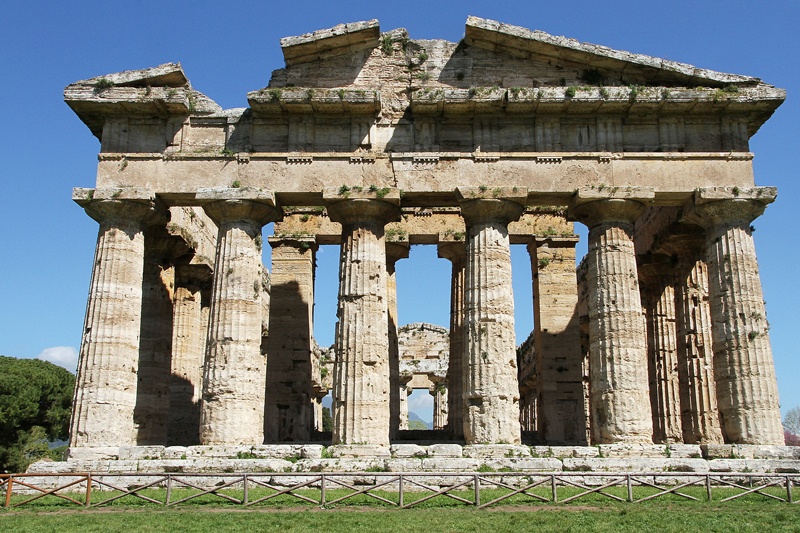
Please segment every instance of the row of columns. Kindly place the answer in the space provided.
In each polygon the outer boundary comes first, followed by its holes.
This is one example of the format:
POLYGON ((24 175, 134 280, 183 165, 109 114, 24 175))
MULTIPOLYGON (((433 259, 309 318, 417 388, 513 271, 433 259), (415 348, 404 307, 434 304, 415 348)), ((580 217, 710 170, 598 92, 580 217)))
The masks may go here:
MULTIPOLYGON (((313 396, 308 355, 313 288, 313 244, 274 242, 276 284, 300 283, 304 309, 276 309, 270 320, 276 350, 296 352, 298 357, 265 358, 261 348, 261 227, 281 217, 271 194, 245 199, 243 191, 204 191, 197 196, 219 228, 199 415, 201 444, 252 444, 304 435, 314 426, 313 396), (299 264, 312 278, 301 281, 292 273, 299 264), (291 328, 280 329, 281 316, 292 320, 291 328), (297 319, 306 324, 296 337, 297 319)), ((674 377, 669 373, 674 346, 696 346, 697 325, 710 321, 690 305, 699 282, 698 263, 689 261, 686 280, 677 293, 665 285, 658 298, 646 306, 652 318, 644 321, 632 226, 648 198, 597 198, 579 193, 569 215, 590 227, 588 260, 590 365, 590 416, 594 442, 651 442, 654 434, 649 381, 663 383, 657 405, 674 405, 674 377), (666 363, 659 373, 648 375, 648 322, 651 335, 673 344, 653 347, 666 363), (676 312, 696 326, 673 339, 658 329, 674 319, 676 312), (682 301, 685 305, 670 309, 667 301, 682 301)), ((439 254, 453 261, 451 344, 448 404, 450 431, 470 443, 520 443, 520 417, 508 224, 522 216, 526 198, 510 188, 488 197, 469 189, 456 190, 467 231, 463 256, 456 243, 440 245, 439 254)), ((342 225, 337 343, 333 398, 333 443, 388 445, 393 418, 399 423, 402 404, 392 383, 392 328, 397 331, 392 280, 394 262, 404 254, 392 248, 388 258, 383 226, 399 217, 399 203, 375 198, 349 198, 329 203, 328 216, 342 225)), ((138 442, 133 427, 141 344, 145 227, 162 221, 154 198, 131 200, 102 198, 86 203, 87 212, 101 223, 82 345, 71 446, 127 445, 138 442)), ((749 221, 762 212, 767 198, 705 201, 699 196, 687 211, 687 218, 705 227, 715 386, 723 434, 731 442, 782 443, 774 372, 749 221)), ((561 435, 580 433, 580 379, 570 375, 555 385, 564 393, 547 395, 553 379, 545 372, 537 405, 539 420, 570 419, 555 431, 561 435)), ((576 346, 577 322, 549 324, 542 313, 537 318, 540 354, 561 342, 576 346)), ((537 242, 534 275, 545 275, 550 265, 567 265, 575 256, 553 254, 549 247, 537 242)), ((541 304, 574 307, 574 301, 539 290, 535 297, 541 304)), ((686 405, 708 403, 696 391, 686 390, 686 405)), ((702 361, 677 372, 695 376, 704 372, 702 361)), ((675 436, 677 421, 669 419, 658 432, 675 436)), ((175 298, 175 305, 190 306, 197 293, 175 298)), ((578 368, 574 354, 566 370, 571 374, 578 368)))
POLYGON ((750 224, 774 197, 768 190, 754 189, 750 195, 740 191, 698 191, 683 211, 683 219, 704 228, 704 251, 699 255, 684 249, 673 249, 681 258, 668 283, 663 276, 651 276, 650 301, 645 302, 646 321, 642 314, 637 265, 633 242, 633 224, 653 196, 634 198, 625 190, 618 198, 581 198, 572 206, 571 215, 590 227, 587 277, 589 320, 590 416, 594 442, 650 442, 654 439, 668 442, 682 433, 683 441, 730 442, 748 444, 783 444, 775 374, 767 331, 764 306, 750 224), (708 280, 709 315, 702 304, 706 276, 708 280), (710 353, 707 346, 708 337, 712 339, 710 353), (678 404, 685 407, 681 413, 675 408, 678 404), (650 383, 654 384, 651 404, 650 383), (652 416, 651 405, 658 411, 652 416), (719 417, 713 407, 716 402, 719 417))

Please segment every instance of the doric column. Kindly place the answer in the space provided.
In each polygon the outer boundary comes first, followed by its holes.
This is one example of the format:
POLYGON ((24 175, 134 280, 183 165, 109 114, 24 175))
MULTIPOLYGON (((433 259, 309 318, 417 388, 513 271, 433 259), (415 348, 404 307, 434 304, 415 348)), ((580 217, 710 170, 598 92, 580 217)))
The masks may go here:
POLYGON ((578 238, 562 237, 548 237, 533 239, 528 246, 532 265, 533 281, 534 336, 537 382, 536 386, 538 435, 545 443, 562 444, 587 444, 586 440, 582 374, 582 356, 580 348, 580 328, 577 306, 578 299, 575 258, 575 244, 578 238))
POLYGON ((461 241, 442 242, 442 235, 438 246, 438 257, 448 259, 452 264, 450 303, 449 356, 447 377, 448 395, 448 428, 455 441, 464 439, 463 427, 464 397, 464 349, 465 345, 464 310, 464 299, 466 263, 466 243, 461 241))
POLYGON ((269 315, 269 338, 267 350, 267 368, 264 421, 265 441, 269 443, 309 441, 314 425, 312 367, 313 333, 314 277, 315 255, 317 245, 314 237, 300 238, 280 236, 269 238, 272 251, 271 289, 269 315))
POLYGON ((509 187, 487 194, 477 189, 457 189, 459 204, 467 226, 465 286, 465 333, 464 436, 468 444, 491 443, 520 443, 519 399, 514 322, 514 307, 511 277, 510 245, 507 225, 522 216, 527 191, 518 194, 509 187))
POLYGON ((274 207, 274 195, 265 191, 245 189, 200 191, 198 199, 208 201, 203 207, 219 228, 207 342, 207 348, 203 382, 203 400, 201 414, 200 440, 202 444, 263 444, 264 400, 266 365, 260 348, 261 342, 262 309, 261 304, 262 268, 260 243, 262 225, 280 219, 280 211, 274 207))
POLYGON ((337 355, 333 397, 333 444, 366 444, 389 445, 390 391, 386 253, 384 234, 384 224, 399 219, 399 192, 391 195, 383 195, 383 199, 361 197, 341 199, 336 191, 328 194, 337 200, 327 206, 331 220, 342 223, 342 239, 338 318, 337 355))
POLYGON ((182 240, 171 235, 162 227, 152 226, 145 231, 145 255, 142 293, 142 317, 141 321, 137 392, 137 399, 134 416, 138 445, 163 445, 167 444, 170 413, 170 391, 173 324, 174 258, 186 251, 182 240))
POLYGON ((412 391, 408 388, 408 384, 410 381, 410 377, 406 379, 401 376, 399 388, 399 417, 398 430, 408 430, 409 420, 408 401, 408 397, 412 391))
POLYGON ((440 430, 445 429, 448 419, 448 389, 446 383, 441 381, 435 381, 433 386, 430 390, 434 400, 433 404, 433 419, 432 424, 434 430, 440 430))
POLYGON ((161 218, 153 195, 138 191, 131 193, 123 189, 112 191, 98 189, 90 193, 77 189, 72 196, 100 226, 98 235, 78 367, 70 439, 70 447, 128 446, 137 444, 133 418, 136 403, 145 247, 144 229, 161 218))
POLYGON ((196 264, 184 264, 175 266, 171 371, 169 410, 169 426, 167 444, 184 446, 199 444, 200 402, 202 390, 202 379, 208 316, 204 311, 204 295, 211 280, 212 272, 206 265, 196 264))
POLYGON ((588 288, 591 390, 591 423, 594 443, 609 443, 622 442, 651 443, 653 434, 648 382, 646 332, 639 291, 636 258, 633 240, 633 224, 643 211, 647 200, 653 196, 653 191, 621 189, 608 192, 579 189, 569 214, 589 227, 587 284, 588 288), (635 195, 637 199, 627 198, 635 195))
POLYGON ((653 440, 657 443, 683 443, 681 421, 681 404, 679 390, 679 369, 677 340, 674 277, 674 267, 670 262, 670 258, 662 255, 649 255, 643 258, 639 269, 641 298, 644 309, 647 331, 648 368, 653 426, 653 440))
POLYGON ((683 442, 688 443, 723 443, 717 400, 713 364, 712 333, 708 289, 708 274, 704 256, 705 249, 703 229, 693 225, 679 225, 658 236, 656 245, 674 257, 675 263, 672 269, 675 282, 675 288, 678 366, 683 442))
MULTIPOLYGON (((402 397, 405 387, 400 384, 400 367, 398 337, 397 333, 398 327, 397 293, 396 272, 396 261, 408 257, 410 247, 408 243, 400 242, 386 242, 387 296, 388 338, 390 373, 390 438, 395 438, 402 425, 401 408, 402 397)), ((406 426, 407 424, 407 412, 406 414, 406 426)))
POLYGON ((760 188, 746 189, 730 188, 726 189, 702 189, 696 192, 692 204, 685 209, 687 218, 702 225, 706 231, 706 253, 709 282, 709 295, 712 323, 715 380, 723 434, 726 441, 741 444, 785 444, 780 417, 778 393, 758 266, 750 223, 763 212, 767 204, 773 201, 776 195, 775 188, 760 188))

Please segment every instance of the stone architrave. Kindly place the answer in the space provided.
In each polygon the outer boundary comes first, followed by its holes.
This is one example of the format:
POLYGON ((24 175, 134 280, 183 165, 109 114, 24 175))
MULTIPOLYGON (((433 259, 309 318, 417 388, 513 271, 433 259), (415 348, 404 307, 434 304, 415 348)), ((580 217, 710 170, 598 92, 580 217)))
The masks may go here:
POLYGON ((76 198, 90 216, 100 223, 78 367, 71 425, 70 447, 130 446, 137 444, 133 416, 136 404, 145 248, 144 230, 150 225, 164 219, 163 211, 156 206, 155 195, 146 191, 104 190, 97 189, 88 199, 76 198))
POLYGON ((653 195, 652 189, 622 188, 609 191, 580 189, 570 208, 570 216, 589 226, 587 286, 588 298, 590 350, 590 386, 591 424, 594 443, 652 443, 653 430, 648 382, 646 330, 639 291, 636 258, 633 240, 633 225, 653 195))
POLYGON ((508 224, 523 215, 526 189, 506 187, 486 195, 480 189, 458 188, 457 193, 462 215, 467 225, 464 318, 465 323, 464 396, 464 436, 467 444, 494 443, 508 443, 515 444, 520 442, 520 414, 514 322, 514 307, 511 277, 510 244, 508 234, 508 224))
POLYGON ((272 249, 272 266, 269 317, 270 332, 267 348, 267 369, 264 417, 265 441, 269 443, 280 442, 300 442, 309 441, 314 425, 312 369, 313 343, 313 315, 315 254, 317 246, 313 237, 308 238, 279 236, 268 239, 272 249))
POLYGON ((583 399, 582 356, 580 349, 580 328, 577 306, 578 299, 575 266, 575 244, 577 237, 550 237, 530 241, 528 248, 532 264, 533 282, 534 336, 537 377, 537 419, 539 437, 546 443, 563 444, 586 444, 584 403, 583 399))
POLYGON ((750 223, 762 214, 767 204, 775 200, 776 193, 774 188, 735 189, 710 188, 697 191, 691 205, 686 208, 687 219, 702 225, 706 231, 706 259, 708 271, 714 358, 714 373, 722 430, 726 441, 738 444, 761 444, 784 445, 784 435, 780 417, 778 392, 758 266, 750 223))
POLYGON ((452 264, 450 303, 449 354, 447 379, 448 393, 448 429, 455 440, 463 440, 464 382, 464 340, 465 336, 464 319, 464 287, 466 267, 466 243, 462 241, 452 241, 450 242, 440 242, 438 246, 438 256, 449 260, 452 264))
POLYGON ((681 421, 681 405, 676 318, 676 310, 673 265, 670 264, 669 258, 662 255, 654 255, 645 258, 639 268, 641 297, 645 315, 647 331, 648 367, 653 425, 653 440, 657 443, 679 443, 684 442, 681 421))
POLYGON ((175 266, 175 283, 173 309, 173 326, 168 436, 166 444, 183 446, 199 444, 200 404, 208 315, 204 310, 203 295, 211 281, 212 271, 205 265, 184 264, 175 266))
POLYGON ((258 242, 263 224, 280 219, 280 210, 275 207, 274 195, 268 191, 242 189, 201 190, 198 195, 206 212, 219 228, 205 361, 200 431, 201 444, 253 445, 263 443, 264 401, 266 363, 260 349, 262 313, 261 302, 262 273, 261 250, 258 242))
POLYGON ((694 232, 686 228, 658 239, 657 245, 677 259, 673 269, 675 284, 675 294, 679 383, 683 442, 687 444, 723 443, 723 438, 720 423, 713 366, 713 349, 708 287, 708 270, 704 258, 704 238, 701 228, 693 226, 694 232))
POLYGON ((387 296, 388 338, 390 373, 390 438, 396 438, 398 430, 407 429, 407 403, 406 401, 405 429, 403 422, 402 408, 403 396, 407 395, 400 374, 400 362, 398 340, 398 320, 397 299, 396 262, 401 259, 409 257, 409 243, 397 242, 386 242, 387 296))
POLYGON ((327 206, 330 219, 342 223, 343 244, 341 249, 337 347, 337 359, 335 364, 333 402, 333 430, 332 443, 337 444, 359 444, 388 445, 390 429, 390 382, 388 332, 388 311, 386 253, 384 230, 385 224, 399 219, 400 211, 396 203, 399 199, 399 193, 385 195, 384 199, 368 198, 356 198, 342 199, 336 192, 331 194, 337 199, 327 206))

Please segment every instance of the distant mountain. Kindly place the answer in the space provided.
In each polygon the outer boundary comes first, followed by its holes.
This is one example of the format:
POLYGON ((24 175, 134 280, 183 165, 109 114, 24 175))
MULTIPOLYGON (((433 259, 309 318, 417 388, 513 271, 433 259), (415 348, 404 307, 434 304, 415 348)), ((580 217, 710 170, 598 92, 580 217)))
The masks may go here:
POLYGON ((433 425, 432 421, 428 422, 424 420, 411 410, 408 415, 409 422, 415 420, 422 422, 427 428, 427 429, 431 430, 433 429, 433 425))

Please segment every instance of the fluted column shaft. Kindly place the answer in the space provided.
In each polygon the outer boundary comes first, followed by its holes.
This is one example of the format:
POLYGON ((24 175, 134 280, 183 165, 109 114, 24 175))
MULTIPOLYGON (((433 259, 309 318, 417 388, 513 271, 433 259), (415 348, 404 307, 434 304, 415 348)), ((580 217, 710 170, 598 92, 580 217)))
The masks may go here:
POLYGON ((200 403, 208 316, 203 311, 203 289, 210 282, 211 272, 205 265, 177 265, 175 271, 175 283, 173 309, 173 323, 169 417, 168 445, 194 445, 199 443, 200 403))
POLYGON ((673 285, 672 266, 666 262, 641 265, 640 272, 640 284, 646 320, 648 348, 648 366, 653 427, 653 440, 657 443, 682 443, 681 408, 679 381, 676 322, 675 289, 673 285))
POLYGON ((407 386, 409 381, 401 380, 399 388, 399 412, 398 419, 399 417, 398 428, 400 430, 409 430, 409 421, 408 398, 410 391, 407 386))
POLYGON ((442 383, 436 383, 431 392, 434 398, 433 413, 433 419, 432 424, 434 430, 441 430, 445 428, 448 420, 448 388, 442 383))
POLYGON ((399 430, 407 428, 407 404, 406 408, 406 428, 403 428, 402 413, 402 397, 405 393, 405 387, 400 384, 400 361, 397 329, 398 330, 397 290, 396 271, 396 262, 403 258, 407 258, 409 254, 409 243, 386 242, 387 295, 388 341, 390 372, 390 437, 395 438, 399 430))
POLYGON ((464 300, 466 263, 466 243, 458 241, 452 242, 441 242, 438 246, 438 256, 449 260, 452 264, 450 303, 449 355, 447 376, 448 396, 448 428, 454 439, 459 440, 464 438, 463 414, 464 410, 464 384, 465 376, 463 363, 465 356, 464 300))
POLYGON ((709 281, 709 297, 713 328, 714 372, 723 433, 726 441, 741 444, 785 444, 780 417, 778 391, 757 261, 750 222, 762 213, 766 204, 775 196, 764 198, 757 189, 750 198, 738 198, 743 192, 734 191, 731 199, 711 201, 694 206, 690 214, 706 228, 706 251, 709 281))
POLYGON ((461 200, 461 212, 467 227, 467 261, 465 273, 465 332, 464 436, 467 443, 520 443, 519 399, 514 322, 514 307, 511 277, 510 245, 508 233, 508 222, 520 218, 524 207, 515 202, 501 199, 461 200))
POLYGON ((538 436, 546 443, 563 444, 586 444, 585 419, 583 396, 582 355, 580 348, 580 326, 577 311, 578 296, 575 263, 575 239, 563 238, 534 239, 528 246, 532 265, 533 283, 534 335, 537 377, 536 387, 538 436))
POLYGON ((716 393, 716 387, 713 366, 713 348, 710 309, 708 298, 708 275, 706 263, 701 260, 687 259, 678 263, 679 282, 676 286, 676 299, 678 312, 679 373, 681 377, 681 399, 684 443, 723 443, 716 393))
POLYGON ((253 200, 217 200, 203 206, 206 212, 217 224, 219 229, 203 382, 203 402, 201 414, 200 440, 202 444, 263 444, 264 400, 266 363, 260 349, 262 317, 261 298, 262 271, 261 250, 257 242, 263 225, 280 217, 279 211, 271 205, 253 200))
POLYGON ((648 384, 646 330, 639 291, 636 259, 633 238, 633 223, 643 211, 644 205, 637 201, 618 198, 593 201, 573 207, 570 215, 589 226, 587 286, 588 290, 591 390, 591 424, 595 443, 633 442, 638 443, 651 443, 653 433, 648 384))
POLYGON ((100 223, 78 367, 71 425, 70 447, 127 446, 137 444, 133 416, 136 403, 138 362, 142 304, 142 290, 145 244, 144 229, 155 215, 153 201, 107 200, 91 201, 84 206, 88 214, 100 223))
POLYGON ((365 444, 388 445, 390 426, 390 379, 389 348, 387 331, 388 315, 386 254, 384 230, 385 223, 399 218, 399 208, 387 202, 374 199, 359 198, 339 201, 328 206, 329 217, 342 224, 343 245, 341 249, 337 349, 334 378, 333 405, 333 444, 365 444))
POLYGON ((265 401, 265 442, 297 442, 309 440, 314 425, 312 367, 313 339, 314 262, 317 245, 313 238, 272 237, 268 240, 272 248, 271 294, 269 312, 269 339, 267 351, 267 370, 265 401))

